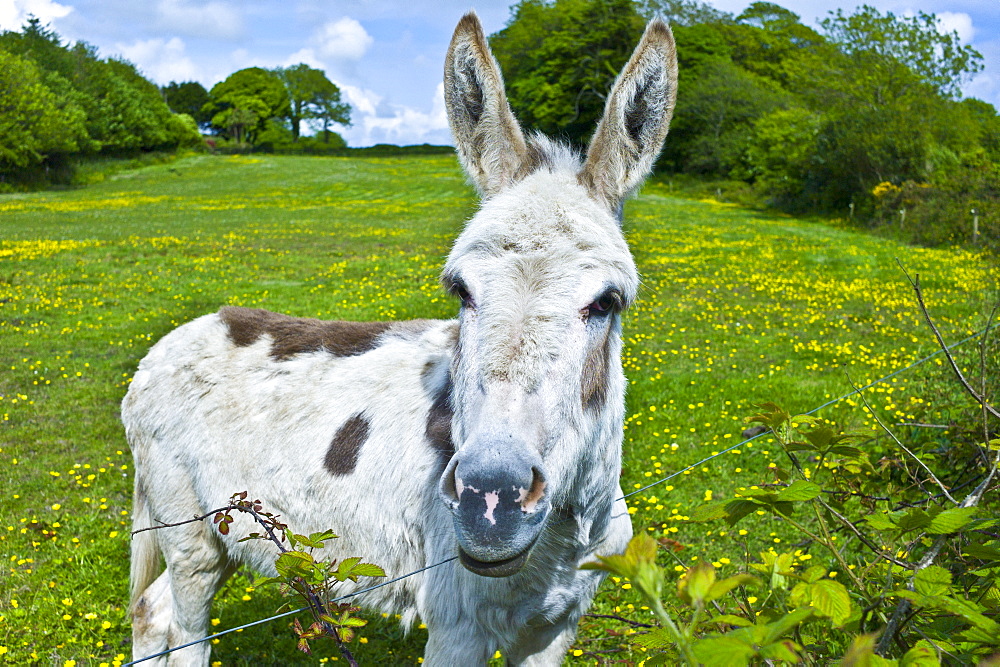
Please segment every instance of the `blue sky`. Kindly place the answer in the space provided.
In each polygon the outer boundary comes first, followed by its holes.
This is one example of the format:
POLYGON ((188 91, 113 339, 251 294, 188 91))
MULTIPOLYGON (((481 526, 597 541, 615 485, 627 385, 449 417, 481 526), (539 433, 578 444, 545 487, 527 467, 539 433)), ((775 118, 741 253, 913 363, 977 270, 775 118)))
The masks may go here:
MULTIPOLYGON (((65 40, 84 40, 98 47, 102 56, 121 55, 134 63, 154 82, 197 80, 209 87, 239 69, 251 66, 271 67, 302 62, 321 68, 343 89, 346 100, 352 105, 353 126, 342 131, 350 146, 364 146, 380 142, 451 144, 441 96, 442 61, 454 26, 465 11, 475 8, 489 33, 503 28, 510 14, 507 1, 473 2, 469 0, 359 0, 338 2, 317 0, 0 0, 0 29, 19 29, 29 12, 49 23, 65 40)), ((984 55, 985 69, 964 87, 966 95, 981 98, 1000 108, 1000 2, 996 0, 866 0, 880 10, 905 15, 921 11, 937 14, 944 29, 955 31, 984 55)), ((798 13, 806 24, 813 24, 838 7, 850 12, 858 4, 819 0, 777 2, 798 13)), ((711 5, 738 14, 751 0, 712 0, 711 5)))

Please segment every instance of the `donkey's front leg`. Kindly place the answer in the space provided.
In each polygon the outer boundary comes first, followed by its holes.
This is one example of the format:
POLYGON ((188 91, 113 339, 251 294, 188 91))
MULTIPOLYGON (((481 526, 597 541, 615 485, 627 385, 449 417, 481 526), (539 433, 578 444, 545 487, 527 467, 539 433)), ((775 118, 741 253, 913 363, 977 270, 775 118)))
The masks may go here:
POLYGON ((438 626, 428 623, 428 631, 429 635, 424 654, 424 665, 431 667, 459 667, 479 665, 486 665, 497 649, 483 632, 471 623, 460 622, 449 626, 438 626))
POLYGON ((537 632, 531 637, 506 650, 506 662, 509 667, 549 667, 561 665, 566 654, 575 639, 577 631, 577 618, 570 621, 548 627, 542 632, 537 632))

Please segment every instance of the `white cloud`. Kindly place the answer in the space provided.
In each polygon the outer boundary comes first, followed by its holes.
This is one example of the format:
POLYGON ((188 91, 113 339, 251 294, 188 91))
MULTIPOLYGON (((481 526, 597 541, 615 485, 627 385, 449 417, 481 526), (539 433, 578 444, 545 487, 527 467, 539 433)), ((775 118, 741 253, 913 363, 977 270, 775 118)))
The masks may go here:
POLYGON ((967 85, 963 87, 963 94, 967 97, 974 97, 989 102, 1000 110, 1000 76, 985 71, 975 75, 967 85))
POLYGON ((164 85, 170 81, 183 82, 197 79, 199 73, 197 67, 185 53, 185 44, 180 38, 174 37, 169 40, 158 38, 147 40, 138 40, 131 44, 117 44, 116 49, 127 59, 138 66, 140 70, 160 85, 164 85))
POLYGON ((326 66, 317 55, 314 49, 310 47, 305 47, 289 56, 282 64, 283 68, 303 63, 317 69, 325 69, 326 66))
POLYGON ((341 132, 351 146, 365 146, 380 143, 391 143, 403 145, 425 143, 448 144, 450 140, 443 95, 443 84, 439 82, 434 93, 430 112, 425 112, 408 106, 385 104, 381 96, 373 92, 347 85, 342 86, 345 98, 352 106, 352 126, 341 132))
POLYGON ((74 7, 57 3, 52 0, 0 0, 0 30, 19 31, 27 21, 29 15, 33 15, 41 20, 42 25, 49 24, 52 20, 62 18, 74 11, 74 7))
POLYGON ((956 33, 963 44, 970 44, 976 32, 970 15, 966 13, 958 13, 945 11, 936 14, 938 21, 938 31, 944 34, 956 33))
POLYGON ((184 35, 209 38, 235 39, 244 33, 244 24, 243 17, 235 7, 225 2, 215 1, 199 3, 188 0, 159 0, 156 9, 159 26, 165 29, 178 32, 184 35))
POLYGON ((343 97, 352 107, 352 113, 356 114, 358 113, 368 116, 375 116, 377 113, 377 108, 380 104, 383 98, 373 91, 348 84, 338 84, 343 93, 343 97))
POLYGON ((334 60, 360 60, 365 54, 374 41, 361 24, 356 20, 349 17, 344 17, 336 21, 328 22, 317 31, 313 38, 321 55, 334 60))

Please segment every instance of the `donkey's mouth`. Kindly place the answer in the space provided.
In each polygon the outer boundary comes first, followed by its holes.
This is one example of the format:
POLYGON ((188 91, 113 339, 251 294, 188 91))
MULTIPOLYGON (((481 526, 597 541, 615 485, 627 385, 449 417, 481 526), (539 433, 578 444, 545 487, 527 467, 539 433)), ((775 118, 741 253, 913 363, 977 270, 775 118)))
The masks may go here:
POLYGON ((487 577, 508 577, 520 571, 526 562, 534 543, 519 554, 507 559, 496 561, 481 561, 471 556, 460 546, 458 547, 460 562, 466 569, 475 574, 487 577))

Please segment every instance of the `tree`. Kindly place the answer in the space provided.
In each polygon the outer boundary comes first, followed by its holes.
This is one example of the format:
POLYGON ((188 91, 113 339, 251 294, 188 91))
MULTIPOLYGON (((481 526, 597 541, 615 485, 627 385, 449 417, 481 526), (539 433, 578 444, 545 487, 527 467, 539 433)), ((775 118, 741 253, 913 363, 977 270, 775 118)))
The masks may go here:
MULTIPOLYGON (((318 125, 325 144, 329 144, 331 137, 329 126, 334 123, 346 126, 350 126, 350 105, 342 102, 339 88, 334 87, 316 97, 314 112, 314 118, 318 125)), ((342 142, 338 135, 332 133, 342 142)))
POLYGON ((830 42, 838 48, 837 54, 816 65, 821 81, 813 105, 821 105, 826 121, 818 136, 814 184, 826 206, 844 208, 851 200, 868 197, 875 184, 926 181, 937 167, 976 147, 979 137, 972 117, 953 101, 964 78, 981 69, 981 57, 973 48, 960 45, 957 34, 938 33, 936 16, 921 13, 913 17, 897 17, 865 5, 849 16, 839 10, 820 22, 830 42))
POLYGON ((789 108, 780 108, 759 118, 754 122, 750 138, 744 151, 741 177, 754 182, 777 203, 794 206, 802 203, 802 192, 816 158, 816 139, 822 125, 822 115, 801 107, 794 106, 789 108))
POLYGON ((718 10, 706 3, 695 0, 635 0, 637 12, 647 20, 659 17, 668 22, 671 27, 680 26, 690 26, 709 23, 730 23, 733 19, 731 14, 718 10))
POLYGON ((692 82, 690 78, 680 82, 686 94, 678 97, 670 151, 665 157, 690 172, 728 176, 731 170, 739 165, 752 135, 754 123, 764 115, 789 102, 789 95, 772 81, 744 70, 726 59, 715 59, 706 62, 692 82))
MULTIPOLYGON (((820 22, 830 40, 858 65, 868 70, 884 85, 891 85, 891 78, 904 68, 919 80, 930 84, 942 95, 953 98, 960 95, 960 85, 964 80, 982 69, 982 56, 971 46, 963 46, 956 32, 942 33, 938 30, 938 18, 934 15, 921 12, 911 17, 898 17, 889 12, 883 15, 875 8, 865 5, 848 17, 839 9, 820 22)), ((890 92, 898 93, 898 88, 890 92)))
POLYGON ((179 114, 186 114, 195 120, 199 126, 207 126, 211 121, 211 115, 205 112, 205 107, 211 100, 208 92, 201 83, 192 81, 179 83, 171 81, 168 85, 161 88, 161 94, 172 112, 179 114))
POLYGON ((507 78, 507 91, 511 106, 526 127, 550 134, 561 134, 575 144, 585 144, 603 111, 606 96, 617 74, 628 58, 646 23, 629 0, 522 0, 512 8, 512 17, 505 28, 490 37, 491 47, 507 78))
POLYGON ((265 128, 268 120, 275 117, 283 117, 288 114, 289 98, 285 85, 275 73, 257 67, 252 67, 235 72, 225 80, 215 85, 209 93, 212 100, 205 110, 212 113, 211 123, 239 143, 247 142, 253 143, 257 133, 265 128))
POLYGON ((327 134, 329 123, 350 124, 350 106, 340 102, 341 93, 339 87, 330 81, 322 71, 301 63, 290 67, 276 69, 275 72, 284 83, 288 94, 290 104, 286 117, 289 122, 293 141, 298 142, 302 120, 318 119, 322 120, 322 131, 327 134))
POLYGON ((54 155, 76 152, 89 141, 84 123, 85 116, 82 110, 70 101, 60 98, 45 85, 40 70, 29 60, 0 50, 0 173, 37 164, 54 155))

